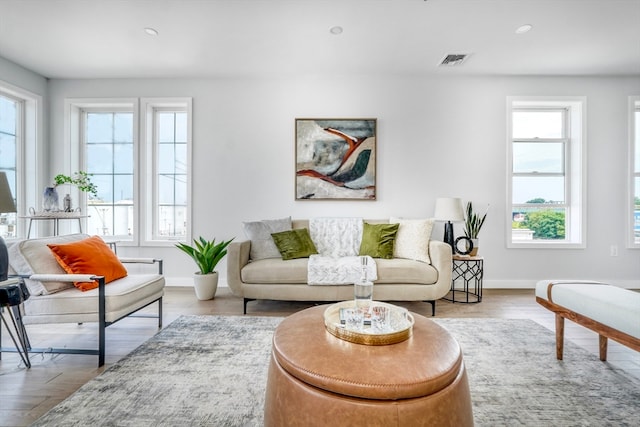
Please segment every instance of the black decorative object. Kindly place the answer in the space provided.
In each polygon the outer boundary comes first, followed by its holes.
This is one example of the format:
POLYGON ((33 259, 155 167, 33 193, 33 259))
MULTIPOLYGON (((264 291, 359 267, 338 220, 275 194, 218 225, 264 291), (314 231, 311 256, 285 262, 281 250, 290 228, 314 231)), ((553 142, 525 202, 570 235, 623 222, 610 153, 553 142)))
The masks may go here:
POLYGON ((21 304, 25 301, 30 297, 30 293, 23 280, 19 280, 17 284, 0 285, 0 306, 6 307, 13 306, 17 306, 21 304))
POLYGON ((444 234, 443 241, 449 244, 451 247, 452 254, 456 253, 454 242, 453 222, 461 222, 464 220, 464 216, 461 199, 459 198, 437 198, 435 206, 434 219, 438 221, 446 221, 444 225, 444 234))
POLYGON ((453 225, 451 221, 447 221, 444 225, 444 235, 443 240, 444 242, 449 244, 452 248, 452 253, 456 253, 454 239, 453 225))
POLYGON ((465 236, 461 236, 456 239, 455 240, 454 246, 456 253, 460 254, 461 255, 466 255, 470 254, 474 247, 472 239, 469 238, 465 236), (465 248, 466 246, 466 251, 461 251, 459 248, 458 243, 462 240, 466 242, 465 248))

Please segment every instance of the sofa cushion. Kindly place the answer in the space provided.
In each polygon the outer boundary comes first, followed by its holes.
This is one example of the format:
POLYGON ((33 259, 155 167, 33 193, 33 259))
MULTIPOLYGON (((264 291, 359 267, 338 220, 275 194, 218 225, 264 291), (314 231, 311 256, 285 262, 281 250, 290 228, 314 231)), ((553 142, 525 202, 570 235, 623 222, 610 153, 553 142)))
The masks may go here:
POLYGON ((281 259, 275 259, 271 258, 251 262, 242 268, 241 273, 241 278, 243 282, 248 283, 275 284, 296 284, 300 283, 307 284, 307 270, 308 258, 302 258, 285 261, 281 259))
MULTIPOLYGON (((70 322, 98 321, 98 288, 83 292, 72 286, 71 288, 54 294, 44 295, 37 298, 31 298, 25 301, 25 323, 36 323, 61 322, 62 317, 70 322)), ((132 308, 141 307, 163 295, 165 280, 163 276, 158 274, 136 274, 116 280, 105 288, 107 321, 115 321, 120 317, 129 313, 132 308)))
MULTIPOLYGON (((241 282, 252 284, 307 284, 307 273, 308 259, 301 258, 288 261, 280 259, 267 259, 251 262, 241 269, 241 282)), ((376 259, 378 279, 374 282, 374 289, 376 284, 432 284, 437 282, 438 272, 432 265, 412 260, 394 258, 396 259, 376 259)))
MULTIPOLYGON (((62 244, 47 244, 57 261, 68 274, 93 274, 105 277, 105 284, 126 276, 128 272, 115 254, 99 236, 93 236, 80 241, 62 244)), ((82 291, 85 291, 99 287, 96 281, 90 282, 75 282, 74 285, 82 291)))
POLYGON ((304 228, 274 233, 271 235, 281 255, 283 260, 289 260, 299 258, 307 258, 311 255, 318 253, 316 248, 309 234, 308 229, 304 228))
MULTIPOLYGON (((22 275, 29 276, 33 274, 67 274, 64 270, 58 263, 48 247, 47 243, 54 243, 54 244, 75 242, 87 238, 87 234, 72 234, 61 236, 40 238, 24 240, 13 243, 9 248, 9 260, 12 267, 18 275, 22 275)), ((42 295, 54 293, 66 289, 73 288, 73 283, 69 282, 40 282, 29 279, 25 279, 25 283, 32 295, 42 295)))
POLYGON ((393 258, 394 244, 399 225, 400 224, 372 224, 364 222, 363 227, 363 232, 359 255, 362 256, 367 255, 376 258, 382 258, 389 259, 393 258))
POLYGON ((430 264, 407 259, 395 258, 393 259, 376 259, 378 278, 374 284, 390 284, 432 284, 437 282, 438 278, 438 271, 430 264))
POLYGON ((391 217, 389 223, 399 223, 399 226, 394 246, 394 257, 415 260, 427 263, 431 263, 429 252, 429 243, 432 231, 434 219, 405 219, 391 217))
POLYGON ((280 219, 246 222, 243 223, 244 233, 251 242, 250 257, 253 260, 258 260, 270 258, 280 258, 281 254, 275 244, 271 235, 273 233, 291 230, 291 217, 288 217, 280 219))

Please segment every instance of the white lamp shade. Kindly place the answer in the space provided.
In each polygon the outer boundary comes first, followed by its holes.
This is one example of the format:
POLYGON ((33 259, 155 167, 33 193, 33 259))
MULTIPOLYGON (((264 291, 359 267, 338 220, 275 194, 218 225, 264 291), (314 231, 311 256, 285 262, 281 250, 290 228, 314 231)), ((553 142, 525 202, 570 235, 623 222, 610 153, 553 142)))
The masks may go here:
POLYGON ((5 172, 0 172, 0 213, 8 213, 17 211, 8 181, 7 177, 5 172))
POLYGON ((464 214, 462 202, 461 198, 437 198, 435 206, 434 219, 440 221, 449 221, 453 222, 464 221, 464 214))

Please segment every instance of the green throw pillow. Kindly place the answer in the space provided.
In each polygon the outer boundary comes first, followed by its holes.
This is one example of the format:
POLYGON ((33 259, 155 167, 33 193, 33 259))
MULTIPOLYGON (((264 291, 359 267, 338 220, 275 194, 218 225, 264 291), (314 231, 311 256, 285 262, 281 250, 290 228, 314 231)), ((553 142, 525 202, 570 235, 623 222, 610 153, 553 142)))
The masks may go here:
POLYGON ((362 240, 359 253, 360 256, 368 255, 374 258, 380 258, 389 259, 393 258, 393 253, 395 238, 399 227, 399 223, 393 224, 374 224, 364 223, 362 240))
POLYGON ((295 229, 271 234, 277 248, 282 256, 283 260, 289 260, 299 258, 305 258, 318 253, 316 248, 310 236, 308 229, 303 228, 301 229, 295 229))

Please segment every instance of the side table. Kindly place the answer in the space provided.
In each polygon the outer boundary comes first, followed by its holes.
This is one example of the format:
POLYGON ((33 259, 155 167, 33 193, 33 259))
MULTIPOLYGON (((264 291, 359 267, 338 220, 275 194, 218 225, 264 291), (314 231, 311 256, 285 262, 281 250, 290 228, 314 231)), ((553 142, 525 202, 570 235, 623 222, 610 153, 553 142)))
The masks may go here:
POLYGON ((483 257, 477 257, 454 255, 453 258, 452 281, 450 293, 451 297, 446 297, 443 299, 456 303, 478 303, 482 301, 483 279, 483 257), (463 285, 463 289, 456 289, 456 281, 462 281, 463 285), (463 294, 463 299, 456 299, 456 293, 463 294))
POLYGON ((20 310, 20 306, 25 300, 29 298, 29 293, 22 279, 9 279, 0 283, 0 319, 5 326, 15 346, 15 350, 9 349, 5 349, 0 346, 0 359, 2 351, 17 351, 28 369, 32 366, 28 354, 30 345, 25 327, 22 321, 20 310), (5 308, 11 323, 8 322, 4 315, 5 308), (12 327, 15 332, 15 337, 12 331, 12 327))
POLYGON ((59 235, 59 224, 60 220, 77 220, 78 222, 79 232, 82 233, 82 219, 90 217, 87 215, 83 215, 77 212, 45 212, 41 213, 33 213, 29 216, 19 217, 29 220, 27 238, 29 240, 33 221, 53 221, 53 235, 55 236, 59 235))

